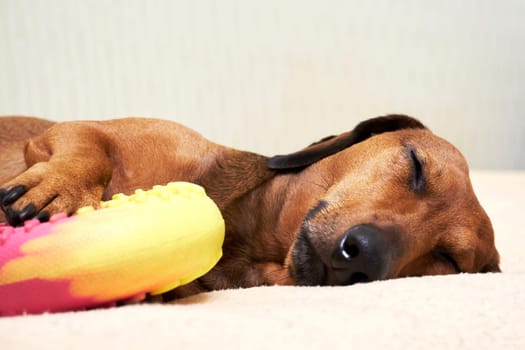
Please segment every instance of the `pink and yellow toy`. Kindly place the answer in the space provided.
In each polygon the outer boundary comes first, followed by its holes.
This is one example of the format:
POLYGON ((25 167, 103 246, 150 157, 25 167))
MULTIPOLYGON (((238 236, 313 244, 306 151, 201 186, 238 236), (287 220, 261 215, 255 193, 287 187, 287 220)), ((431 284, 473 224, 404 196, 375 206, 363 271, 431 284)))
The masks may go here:
POLYGON ((210 270, 221 259, 224 236, 224 221, 218 208, 201 187, 190 183, 177 182, 162 186, 156 186, 150 191, 137 190, 133 195, 116 194, 111 201, 103 202, 99 210, 88 207, 80 209, 75 216, 56 215, 47 223, 40 223, 35 220, 27 221, 23 227, 15 228, 0 223, 0 315, 67 311, 109 305, 117 301, 131 301, 144 299, 146 293, 159 294, 196 279, 210 270))

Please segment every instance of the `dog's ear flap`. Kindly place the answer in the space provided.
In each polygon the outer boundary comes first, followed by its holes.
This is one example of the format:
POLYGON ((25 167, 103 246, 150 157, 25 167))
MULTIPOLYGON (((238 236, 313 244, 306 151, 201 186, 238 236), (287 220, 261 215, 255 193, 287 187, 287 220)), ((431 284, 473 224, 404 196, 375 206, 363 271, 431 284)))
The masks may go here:
POLYGON ((279 155, 271 157, 267 162, 267 166, 271 169, 280 170, 287 170, 305 167, 322 159, 338 152, 355 144, 365 140, 372 136, 386 132, 394 131, 404 129, 422 129, 426 128, 421 122, 416 119, 403 115, 388 115, 367 120, 360 123, 351 131, 335 136, 331 136, 324 138, 297 152, 285 155, 279 155))

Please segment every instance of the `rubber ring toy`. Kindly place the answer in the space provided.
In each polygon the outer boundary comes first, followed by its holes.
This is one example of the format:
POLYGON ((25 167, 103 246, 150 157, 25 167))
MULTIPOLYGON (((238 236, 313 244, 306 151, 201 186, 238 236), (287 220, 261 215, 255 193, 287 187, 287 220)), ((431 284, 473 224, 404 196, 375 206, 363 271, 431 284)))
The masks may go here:
POLYGON ((101 208, 96 210, 92 207, 81 208, 71 218, 64 214, 55 215, 46 223, 41 223, 37 220, 26 221, 23 227, 12 227, 0 223, 0 316, 68 311, 112 305, 118 301, 140 301, 148 294, 157 295, 189 282, 207 273, 219 260, 222 255, 225 228, 223 219, 219 209, 200 186, 184 182, 175 182, 162 186, 156 186, 148 191, 138 190, 132 195, 117 194, 109 201, 101 202, 101 208))

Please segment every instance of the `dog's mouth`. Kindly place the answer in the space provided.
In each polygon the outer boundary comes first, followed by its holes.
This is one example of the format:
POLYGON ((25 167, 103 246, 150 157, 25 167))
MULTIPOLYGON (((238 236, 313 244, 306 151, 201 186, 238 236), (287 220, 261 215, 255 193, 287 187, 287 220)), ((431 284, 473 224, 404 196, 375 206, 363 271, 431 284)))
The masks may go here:
POLYGON ((317 285, 328 285, 328 268, 315 248, 308 237, 308 230, 304 227, 307 225, 303 225, 300 232, 295 241, 292 253, 292 265, 290 271, 293 278, 298 285, 312 286, 317 285))
POLYGON ((290 273, 298 285, 352 285, 356 283, 369 282, 388 278, 393 266, 393 262, 401 252, 401 247, 394 228, 386 229, 381 229, 372 224, 360 224, 352 226, 333 242, 318 241, 314 238, 326 236, 318 234, 317 228, 310 223, 310 218, 306 217, 292 247, 290 273))
POLYGON ((290 272, 297 285, 310 286, 345 285, 352 285, 358 283, 370 282, 369 276, 362 273, 357 272, 347 276, 345 269, 340 269, 336 266, 332 266, 325 262, 309 238, 308 231, 303 228, 296 239, 292 254, 292 266, 290 272))

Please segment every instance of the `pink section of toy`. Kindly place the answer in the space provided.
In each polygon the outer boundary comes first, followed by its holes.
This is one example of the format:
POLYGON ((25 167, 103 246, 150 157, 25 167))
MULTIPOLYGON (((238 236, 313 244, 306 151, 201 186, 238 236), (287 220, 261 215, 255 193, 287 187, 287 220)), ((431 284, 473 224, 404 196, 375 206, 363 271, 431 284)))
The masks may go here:
POLYGON ((4 223, 0 223, 0 271, 3 266, 14 259, 24 255, 21 249, 22 245, 31 240, 46 235, 50 235, 54 232, 50 229, 52 224, 64 220, 72 220, 72 218, 67 218, 66 214, 60 214, 52 217, 48 223, 41 223, 37 220, 30 220, 25 222, 23 227, 11 227, 4 223))
MULTIPOLYGON (((81 309, 94 304, 94 300, 90 298, 81 298, 73 295, 70 291, 70 282, 67 278, 56 280, 49 280, 38 278, 39 269, 34 269, 34 276, 28 276, 23 280, 5 284, 0 284, 0 315, 4 316, 25 313, 39 313, 52 310, 60 311, 81 309)), ((2 280, 4 267, 20 258, 25 257, 24 245, 34 240, 45 236, 49 237, 57 232, 52 229, 54 225, 73 221, 77 218, 72 217, 68 218, 65 214, 54 215, 48 223, 41 223, 37 220, 26 221, 23 227, 12 227, 0 223, 0 280, 2 280)))
POLYGON ((52 281, 40 279, 31 279, 0 286, 0 316, 9 316, 27 313, 41 313, 49 311, 57 312, 64 311, 80 310, 97 304, 96 300, 89 298, 81 298, 71 295, 70 288, 70 281, 66 280, 58 280, 52 281))

